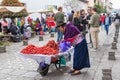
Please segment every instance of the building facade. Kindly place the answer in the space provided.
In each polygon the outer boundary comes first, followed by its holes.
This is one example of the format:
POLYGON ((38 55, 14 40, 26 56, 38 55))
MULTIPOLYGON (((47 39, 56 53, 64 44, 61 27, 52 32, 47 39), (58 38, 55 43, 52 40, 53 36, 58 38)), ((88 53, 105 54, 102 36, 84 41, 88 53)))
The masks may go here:
POLYGON ((87 6, 89 7, 87 8, 91 8, 94 7, 94 2, 95 4, 94 0, 88 0, 87 6))
POLYGON ((87 4, 88 1, 86 0, 65 0, 65 4, 64 2, 63 6, 66 10, 67 11, 72 11, 70 10, 79 11, 82 9, 87 10, 88 9, 87 4))
POLYGON ((111 13, 113 9, 113 6, 112 8, 113 4, 111 1, 112 0, 105 0, 105 5, 107 12, 107 13, 111 13))

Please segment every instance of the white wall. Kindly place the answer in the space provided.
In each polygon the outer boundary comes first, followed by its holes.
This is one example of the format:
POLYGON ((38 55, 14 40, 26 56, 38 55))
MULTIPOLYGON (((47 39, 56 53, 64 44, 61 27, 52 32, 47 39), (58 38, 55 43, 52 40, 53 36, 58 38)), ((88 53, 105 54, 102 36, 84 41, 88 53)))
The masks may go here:
POLYGON ((62 6, 62 4, 66 1, 64 0, 18 0, 24 2, 25 2, 27 6, 27 9, 30 11, 35 11, 44 10, 46 5, 53 5, 62 6))
POLYGON ((79 0, 79 5, 78 9, 82 9, 87 10, 87 4, 83 2, 80 2, 79 0))
POLYGON ((111 0, 106 0, 106 8, 108 13, 112 12, 112 8, 111 10, 112 7, 112 4, 110 4, 111 0))
POLYGON ((87 10, 87 3, 85 3, 77 0, 71 0, 71 2, 69 2, 69 0, 65 2, 65 4, 64 4, 64 8, 66 8, 64 9, 66 12, 71 12, 71 10, 74 10, 74 11, 80 11, 81 9, 87 10), (66 9, 66 10, 65 9, 66 9))
POLYGON ((94 7, 94 0, 89 0, 89 7, 94 7))

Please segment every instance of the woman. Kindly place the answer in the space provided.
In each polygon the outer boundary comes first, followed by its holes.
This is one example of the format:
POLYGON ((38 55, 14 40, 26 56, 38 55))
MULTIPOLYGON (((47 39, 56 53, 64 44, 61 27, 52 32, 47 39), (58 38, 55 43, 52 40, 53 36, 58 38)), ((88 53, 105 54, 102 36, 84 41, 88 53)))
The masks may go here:
POLYGON ((81 30, 80 27, 80 22, 79 18, 80 16, 80 12, 78 11, 74 13, 73 20, 73 24, 80 30, 81 30))
POLYGON ((24 31, 24 35, 25 39, 30 39, 31 37, 31 27, 28 23, 27 25, 25 25, 24 31))
POLYGON ((56 31, 55 30, 55 25, 56 27, 54 19, 54 15, 49 15, 51 16, 46 19, 48 20, 46 20, 49 31, 49 33, 56 31))
POLYGON ((105 19, 104 22, 106 32, 107 36, 109 31, 109 27, 111 24, 111 17, 109 17, 109 14, 107 14, 105 19))
POLYGON ((87 23, 89 34, 89 36, 91 47, 93 47, 91 36, 90 31, 90 23, 89 23, 91 19, 92 15, 92 9, 88 9, 87 11, 88 13, 87 17, 88 25, 87 23))
POLYGON ((74 51, 73 66, 73 70, 70 70, 70 72, 72 75, 76 75, 81 73, 81 71, 80 70, 84 68, 89 68, 90 66, 89 58, 88 49, 86 41, 82 36, 80 33, 80 32, 74 25, 70 23, 66 24, 64 23, 60 23, 57 27, 60 31, 64 33, 64 40, 70 42, 73 46, 74 44, 74 51))
POLYGON ((85 9, 84 11, 83 8, 80 12, 80 20, 81 24, 82 28, 81 26, 81 31, 85 33, 86 31, 86 26, 88 23, 86 17, 85 9))
POLYGON ((6 35, 7 34, 8 28, 8 23, 6 19, 3 19, 2 25, 3 27, 3 31, 6 35))
POLYGON ((104 26, 104 23, 106 16, 105 14, 101 15, 100 18, 101 26, 104 26))
POLYGON ((24 28, 25 22, 24 18, 21 18, 20 23, 20 30, 21 34, 24 34, 24 28))
POLYGON ((0 32, 2 32, 2 25, 0 21, 0 32))
POLYGON ((41 23, 36 21, 35 30, 36 31, 36 35, 39 35, 42 28, 41 27, 41 23))
POLYGON ((83 10, 80 10, 80 21, 81 25, 80 23, 81 27, 81 32, 83 33, 84 37, 85 37, 88 32, 86 29, 86 24, 87 26, 88 22, 86 18, 86 15, 85 10, 81 9, 83 10))

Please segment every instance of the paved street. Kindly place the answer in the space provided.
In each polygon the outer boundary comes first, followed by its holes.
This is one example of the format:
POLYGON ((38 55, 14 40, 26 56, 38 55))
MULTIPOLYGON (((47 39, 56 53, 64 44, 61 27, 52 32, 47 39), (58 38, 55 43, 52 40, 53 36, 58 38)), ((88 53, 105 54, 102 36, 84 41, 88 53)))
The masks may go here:
MULTIPOLYGON (((110 30, 109 35, 106 35, 104 30, 102 29, 100 29, 99 38, 99 50, 98 48, 97 52, 92 52, 89 44, 88 45, 89 49, 89 53, 90 57, 91 67, 90 69, 86 69, 82 70, 82 75, 72 76, 66 72, 71 66, 72 68, 72 61, 67 63, 67 65, 66 67, 62 67, 58 72, 52 64, 49 71, 49 72, 47 76, 43 77, 36 71, 38 66, 38 64, 34 61, 30 59, 24 59, 20 58, 17 54, 21 49, 25 47, 26 46, 23 46, 22 42, 18 43, 10 43, 9 47, 8 45, 7 48, 7 52, 5 53, 0 54, 0 80, 102 80, 102 69, 112 69, 112 76, 113 80, 120 80, 120 63, 119 65, 120 59, 120 53, 119 55, 120 49, 120 45, 118 42, 117 46, 118 48, 119 49, 115 50, 116 54, 116 59, 117 60, 113 61, 108 60, 108 51, 109 53, 112 49, 111 48, 111 44, 112 44, 115 31, 114 25, 113 24, 110 28, 110 30)), ((47 43, 48 41, 48 40, 52 39, 56 40, 56 38, 50 38, 50 36, 51 35, 47 34, 44 37, 44 41, 39 41, 38 36, 37 36, 29 41, 30 44, 33 44, 41 46, 47 43)), ((87 41, 89 42, 89 38, 87 34, 87 41)), ((118 41, 119 43, 120 42, 120 38, 119 37, 118 41)))

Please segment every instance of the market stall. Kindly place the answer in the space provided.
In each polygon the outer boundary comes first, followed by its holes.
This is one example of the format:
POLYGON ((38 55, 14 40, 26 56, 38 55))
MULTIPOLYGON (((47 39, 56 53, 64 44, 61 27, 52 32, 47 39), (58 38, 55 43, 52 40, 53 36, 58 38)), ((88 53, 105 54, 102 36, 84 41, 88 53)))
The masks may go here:
POLYGON ((11 18, 20 17, 24 17, 28 15, 28 13, 26 9, 25 5, 17 0, 4 0, 1 2, 0 9, 0 17, 3 18, 11 18))

